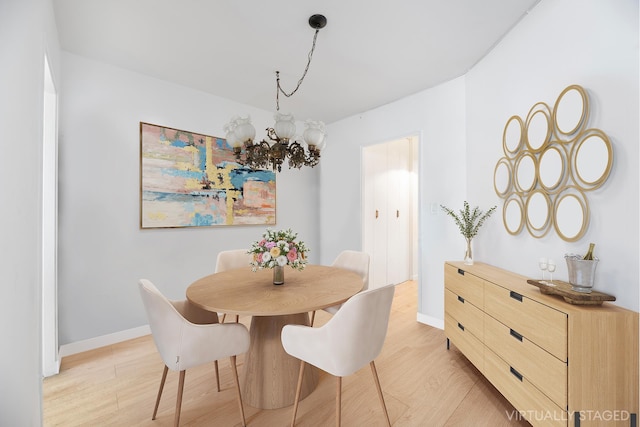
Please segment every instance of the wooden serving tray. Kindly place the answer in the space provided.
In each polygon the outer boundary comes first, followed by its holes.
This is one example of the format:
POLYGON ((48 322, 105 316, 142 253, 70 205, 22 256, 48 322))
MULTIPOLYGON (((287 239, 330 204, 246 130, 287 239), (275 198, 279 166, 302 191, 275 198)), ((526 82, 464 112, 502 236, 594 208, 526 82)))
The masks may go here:
POLYGON ((552 285, 538 281, 529 279, 527 283, 538 287, 543 294, 558 295, 563 297, 566 302, 577 305, 600 305, 605 301, 613 301, 617 300, 614 296, 603 293, 597 291, 593 291, 589 293, 584 293, 573 291, 570 283, 558 280, 554 280, 552 285))

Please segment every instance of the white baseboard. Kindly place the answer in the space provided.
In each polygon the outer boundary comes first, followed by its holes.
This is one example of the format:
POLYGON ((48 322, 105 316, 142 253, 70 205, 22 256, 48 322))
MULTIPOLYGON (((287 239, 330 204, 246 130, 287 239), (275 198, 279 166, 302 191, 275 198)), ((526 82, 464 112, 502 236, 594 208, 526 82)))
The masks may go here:
POLYGON ((114 344, 131 339, 140 337, 151 333, 149 325, 145 325, 139 327, 97 337, 60 346, 59 353, 59 358, 79 353, 114 344))
POLYGON ((424 324, 443 330, 444 330, 444 320, 423 314, 419 313, 417 315, 417 321, 424 324))

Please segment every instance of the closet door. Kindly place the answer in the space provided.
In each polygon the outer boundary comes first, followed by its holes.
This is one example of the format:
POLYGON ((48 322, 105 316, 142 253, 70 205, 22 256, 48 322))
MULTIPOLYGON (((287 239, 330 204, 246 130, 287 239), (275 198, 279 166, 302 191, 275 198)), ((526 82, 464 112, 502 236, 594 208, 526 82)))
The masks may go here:
POLYGON ((411 252, 410 228, 411 224, 410 199, 411 190, 410 171, 411 166, 410 145, 407 139, 387 143, 387 192, 387 210, 388 214, 387 229, 387 283, 400 283, 410 278, 411 252))
POLYGON ((410 221, 411 191, 410 175, 411 161, 410 143, 406 140, 398 140, 393 142, 366 147, 363 151, 363 206, 364 212, 363 248, 371 257, 369 287, 374 288, 393 283, 394 284, 410 279, 411 251, 410 221))
POLYGON ((369 287, 374 288, 386 285, 387 267, 387 224, 388 220, 387 205, 387 176, 386 172, 387 149, 384 143, 363 149, 364 199, 364 245, 364 251, 370 255, 370 268, 369 287))

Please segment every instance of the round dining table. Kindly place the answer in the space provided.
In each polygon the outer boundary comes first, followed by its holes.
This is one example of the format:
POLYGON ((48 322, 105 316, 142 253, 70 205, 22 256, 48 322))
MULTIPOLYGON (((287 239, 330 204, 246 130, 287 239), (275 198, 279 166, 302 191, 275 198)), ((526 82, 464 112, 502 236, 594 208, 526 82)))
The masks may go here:
MULTIPOLYGON (((286 267, 284 285, 273 285, 273 271, 269 269, 253 271, 251 267, 234 269, 206 276, 197 280, 187 288, 186 296, 191 303, 208 311, 252 316, 250 328, 250 346, 244 360, 242 380, 242 394, 244 403, 257 408, 271 409, 293 405, 300 361, 284 352, 280 336, 282 328, 288 324, 309 325, 309 312, 343 303, 363 288, 362 277, 356 273, 337 267, 314 265, 307 265, 302 272, 286 267)), ((318 373, 316 368, 307 363, 301 393, 301 400, 315 389, 318 381, 318 373)))

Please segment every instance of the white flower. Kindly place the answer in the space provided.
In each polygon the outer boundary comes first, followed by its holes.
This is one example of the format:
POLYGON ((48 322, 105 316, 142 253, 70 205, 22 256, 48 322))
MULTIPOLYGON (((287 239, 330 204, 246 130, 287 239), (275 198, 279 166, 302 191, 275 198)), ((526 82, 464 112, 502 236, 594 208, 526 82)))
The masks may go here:
POLYGON ((262 260, 264 263, 268 263, 271 259, 272 258, 270 253, 268 252, 264 252, 262 256, 262 260))
POLYGON ((286 266, 288 262, 288 261, 285 255, 281 255, 276 258, 276 261, 279 266, 286 266))

